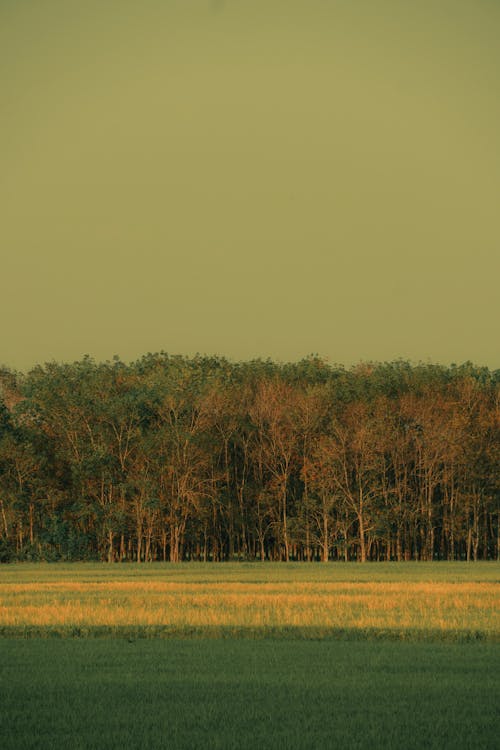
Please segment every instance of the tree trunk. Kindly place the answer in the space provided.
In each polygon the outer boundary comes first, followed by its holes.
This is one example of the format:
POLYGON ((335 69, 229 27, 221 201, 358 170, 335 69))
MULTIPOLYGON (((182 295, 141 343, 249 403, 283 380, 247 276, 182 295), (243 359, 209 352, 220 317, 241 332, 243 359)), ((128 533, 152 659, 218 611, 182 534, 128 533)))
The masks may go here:
POLYGON ((366 562, 366 548, 365 531, 363 511, 363 504, 361 499, 358 514, 359 531, 360 547, 360 553, 361 557, 360 562, 366 562))
POLYGON ((110 530, 108 533, 108 563, 112 563, 114 561, 114 557, 113 540, 114 536, 113 531, 110 530))
POLYGON ((328 516, 327 512, 324 512, 323 515, 322 554, 322 562, 328 562, 329 556, 329 545, 328 543, 329 539, 328 516))

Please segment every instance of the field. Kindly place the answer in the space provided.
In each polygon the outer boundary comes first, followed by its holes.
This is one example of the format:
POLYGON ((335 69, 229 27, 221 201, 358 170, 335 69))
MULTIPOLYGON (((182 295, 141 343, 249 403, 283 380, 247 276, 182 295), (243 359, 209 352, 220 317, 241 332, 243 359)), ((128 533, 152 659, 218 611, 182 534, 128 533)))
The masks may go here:
POLYGON ((1 748, 116 748, 120 747, 185 748, 309 748, 342 746, 348 748, 498 748, 500 683, 499 565, 495 563, 283 565, 258 564, 158 565, 15 565, 0 567, 0 703, 2 707, 1 748))
POLYGON ((498 659, 490 643, 450 644, 327 641, 239 640, 110 640, 33 640, 0 640, 0 658, 2 663, 0 744, 4 750, 26 750, 30 748, 168 748, 192 750, 198 748, 392 748, 481 749, 498 747, 498 659))
POLYGON ((0 631, 6 635, 39 634, 177 636, 185 634, 239 636, 285 635, 302 637, 377 636, 418 639, 497 639, 500 633, 500 607, 499 566, 489 563, 481 565, 425 564, 411 564, 265 565, 256 564, 163 566, 29 565, 8 567, 0 573, 0 631))

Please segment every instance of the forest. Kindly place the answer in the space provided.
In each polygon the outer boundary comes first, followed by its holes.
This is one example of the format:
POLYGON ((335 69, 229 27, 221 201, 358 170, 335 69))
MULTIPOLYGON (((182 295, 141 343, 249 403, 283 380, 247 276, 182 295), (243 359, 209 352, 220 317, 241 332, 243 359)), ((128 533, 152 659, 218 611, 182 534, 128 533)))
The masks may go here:
POLYGON ((265 360, 235 363, 216 357, 160 354, 147 354, 129 365, 117 358, 101 364, 88 357, 70 364, 48 363, 21 374, 6 367, 0 368, 0 561, 102 560, 107 562, 272 560, 277 561, 459 560, 500 559, 500 439, 500 372, 469 363, 447 366, 406 362, 364 363, 349 368, 330 364, 315 356, 288 365, 265 360))

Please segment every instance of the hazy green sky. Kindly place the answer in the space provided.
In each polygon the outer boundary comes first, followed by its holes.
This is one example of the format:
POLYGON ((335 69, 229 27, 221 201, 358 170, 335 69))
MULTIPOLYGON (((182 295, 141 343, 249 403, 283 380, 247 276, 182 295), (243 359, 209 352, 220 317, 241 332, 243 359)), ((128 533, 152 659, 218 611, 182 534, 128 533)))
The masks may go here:
POLYGON ((469 360, 499 368, 500 185, 500 1, 491 0, 118 0, 0 0, 0 362, 23 370, 38 361, 79 359, 85 352, 104 360, 117 353, 127 360, 149 351, 219 354, 238 359, 258 356, 289 360, 315 352, 336 363, 401 357, 446 362, 469 360))

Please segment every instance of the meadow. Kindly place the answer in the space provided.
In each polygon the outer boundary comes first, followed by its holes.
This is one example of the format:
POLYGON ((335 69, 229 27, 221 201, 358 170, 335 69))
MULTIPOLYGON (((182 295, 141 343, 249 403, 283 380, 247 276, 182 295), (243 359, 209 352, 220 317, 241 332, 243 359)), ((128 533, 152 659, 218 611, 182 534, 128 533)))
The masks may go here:
POLYGON ((6 750, 58 748, 191 748, 311 748, 342 746, 348 748, 498 748, 500 684, 499 564, 492 562, 467 565, 462 563, 286 564, 181 564, 177 565, 19 564, 0 567, 0 706, 0 746, 6 750))
POLYGON ((500 566, 494 563, 467 565, 445 563, 425 564, 340 564, 320 565, 248 564, 116 565, 13 565, 0 571, 0 631, 7 635, 100 635, 164 636, 195 635, 225 636, 362 637, 378 636, 411 639, 498 639, 500 634, 500 589, 498 585, 500 566))
POLYGON ((113 750, 120 748, 168 748, 174 750, 276 748, 286 749, 349 748, 484 750, 498 747, 499 662, 497 646, 489 643, 429 643, 229 639, 225 640, 187 639, 183 640, 69 639, 0 639, 1 680, 0 685, 1 714, 0 741, 3 750, 36 750, 58 748, 113 750))

